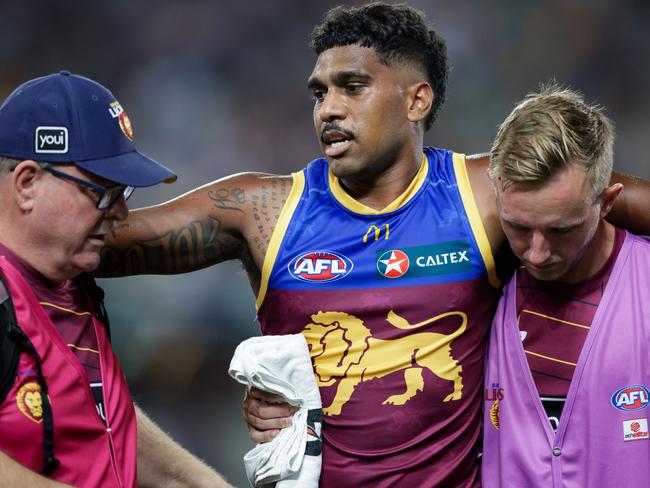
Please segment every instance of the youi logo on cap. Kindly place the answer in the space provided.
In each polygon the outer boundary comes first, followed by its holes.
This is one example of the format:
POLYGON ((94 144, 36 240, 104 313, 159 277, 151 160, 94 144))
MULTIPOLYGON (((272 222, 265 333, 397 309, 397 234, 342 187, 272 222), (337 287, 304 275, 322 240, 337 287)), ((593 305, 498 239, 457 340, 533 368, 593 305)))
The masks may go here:
POLYGON ((66 127, 40 126, 35 129, 35 153, 63 154, 68 152, 68 130, 66 127))

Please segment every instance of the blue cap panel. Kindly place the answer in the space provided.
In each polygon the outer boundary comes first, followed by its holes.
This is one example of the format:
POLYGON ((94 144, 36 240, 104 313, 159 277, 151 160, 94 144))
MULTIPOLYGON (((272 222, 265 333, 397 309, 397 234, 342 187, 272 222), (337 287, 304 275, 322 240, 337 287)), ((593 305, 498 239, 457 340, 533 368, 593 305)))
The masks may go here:
POLYGON ((133 142, 133 127, 126 112, 110 91, 98 83, 87 78, 64 71, 58 73, 28 81, 16 89, 0 107, 0 156, 54 163, 74 163, 81 168, 115 182, 135 186, 149 186, 163 181, 172 182, 177 176, 164 166, 138 152, 133 142))

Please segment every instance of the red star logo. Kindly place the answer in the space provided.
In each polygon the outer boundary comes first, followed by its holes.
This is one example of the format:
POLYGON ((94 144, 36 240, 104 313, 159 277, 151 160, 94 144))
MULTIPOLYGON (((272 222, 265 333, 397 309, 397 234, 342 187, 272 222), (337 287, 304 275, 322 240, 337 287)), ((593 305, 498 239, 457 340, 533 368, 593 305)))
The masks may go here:
POLYGON ((391 250, 382 254, 378 260, 377 265, 378 272, 388 278, 398 278, 404 275, 409 270, 409 258, 403 251, 397 250, 391 250))

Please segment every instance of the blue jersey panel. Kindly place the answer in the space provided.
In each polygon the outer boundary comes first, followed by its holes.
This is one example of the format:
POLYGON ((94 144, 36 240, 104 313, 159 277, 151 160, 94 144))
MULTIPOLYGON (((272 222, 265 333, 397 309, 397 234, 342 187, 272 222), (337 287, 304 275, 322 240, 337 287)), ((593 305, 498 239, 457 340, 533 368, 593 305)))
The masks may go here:
POLYGON ((329 185, 327 161, 323 159, 314 160, 305 170, 305 187, 298 205, 284 236, 269 281, 269 289, 301 290, 358 289, 412 286, 463 281, 485 276, 487 272, 460 195, 451 152, 433 148, 425 148, 428 168, 420 188, 400 207, 390 212, 379 214, 361 213, 347 207, 336 198, 329 185))

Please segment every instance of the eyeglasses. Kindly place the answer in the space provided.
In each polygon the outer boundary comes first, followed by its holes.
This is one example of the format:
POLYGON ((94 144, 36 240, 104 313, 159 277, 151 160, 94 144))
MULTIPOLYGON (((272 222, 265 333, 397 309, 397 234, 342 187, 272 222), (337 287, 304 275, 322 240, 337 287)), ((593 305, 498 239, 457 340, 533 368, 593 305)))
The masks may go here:
POLYGON ((42 169, 57 177, 68 180, 81 186, 88 188, 99 195, 96 205, 97 210, 105 210, 109 208, 122 196, 127 201, 135 189, 133 186, 121 185, 114 185, 107 187, 85 180, 57 170, 52 168, 49 164, 41 165, 42 169))

